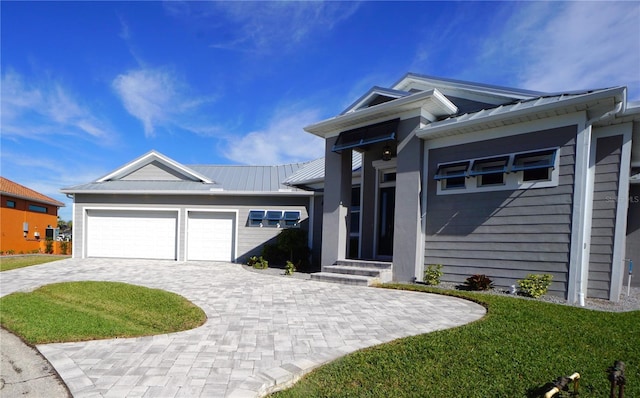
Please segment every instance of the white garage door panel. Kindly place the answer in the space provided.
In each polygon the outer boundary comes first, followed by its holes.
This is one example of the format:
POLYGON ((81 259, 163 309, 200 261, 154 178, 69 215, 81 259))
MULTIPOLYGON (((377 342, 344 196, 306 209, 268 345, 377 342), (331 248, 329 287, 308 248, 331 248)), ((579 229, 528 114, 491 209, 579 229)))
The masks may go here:
POLYGON ((203 212, 189 212, 187 239, 187 255, 189 260, 228 261, 233 261, 234 223, 235 215, 231 213, 203 212))
POLYGON ((158 259, 176 259, 176 238, 177 216, 176 212, 158 211, 89 210, 87 221, 87 257, 139 258, 158 259))

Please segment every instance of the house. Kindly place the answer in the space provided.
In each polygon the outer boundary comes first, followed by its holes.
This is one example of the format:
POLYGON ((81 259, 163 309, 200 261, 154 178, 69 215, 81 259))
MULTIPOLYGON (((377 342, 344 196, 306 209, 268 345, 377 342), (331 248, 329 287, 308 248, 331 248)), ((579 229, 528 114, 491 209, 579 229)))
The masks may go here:
POLYGON ((92 182, 62 189, 63 193, 73 195, 74 258, 103 257, 161 259, 184 261, 198 260, 244 262, 251 256, 260 254, 264 243, 272 243, 280 231, 286 228, 309 229, 313 193, 285 185, 281 183, 301 167, 301 163, 276 166, 242 166, 184 165, 156 151, 151 151, 92 182))
POLYGON ((57 228, 58 208, 66 206, 61 202, 56 200, 6 178, 0 176, 0 229, 1 233, 0 246, 0 251, 4 253, 24 253, 39 252, 42 242, 48 237, 53 238, 53 234, 57 228))
POLYGON ((558 93, 545 93, 438 78, 410 73, 390 87, 373 87, 337 116, 310 125, 304 130, 325 140, 325 158, 306 165, 284 182, 316 193, 316 210, 322 202, 322 217, 313 222, 321 239, 321 264, 326 278, 336 276, 336 267, 349 265, 348 259, 388 263, 393 281, 422 280, 423 269, 430 264, 443 264, 444 281, 461 283, 472 274, 486 274, 498 286, 509 287, 532 272, 553 274, 551 293, 562 296, 572 303, 583 303, 585 296, 618 300, 630 257, 640 264, 640 103, 628 103, 625 87, 558 93))

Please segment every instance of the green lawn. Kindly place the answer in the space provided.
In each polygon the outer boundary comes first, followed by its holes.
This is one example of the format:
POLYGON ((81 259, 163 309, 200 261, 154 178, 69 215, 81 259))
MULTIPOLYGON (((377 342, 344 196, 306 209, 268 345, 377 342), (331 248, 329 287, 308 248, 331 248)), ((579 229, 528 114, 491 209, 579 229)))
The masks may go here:
MULTIPOLYGON (((610 387, 605 370, 618 359, 626 363, 626 397, 640 397, 640 311, 625 313, 599 312, 537 301, 468 292, 447 292, 487 305, 488 313, 482 320, 457 328, 403 339, 356 352, 320 368, 305 377, 290 389, 274 394, 277 398, 292 397, 462 397, 466 398, 507 397, 538 397, 540 387, 560 376, 567 376, 575 372, 581 373, 580 397, 608 397, 610 387)), ((415 285, 394 285, 386 287, 443 293, 441 290, 415 285)))
POLYGON ((63 259, 69 258, 71 256, 49 255, 25 255, 23 256, 0 256, 0 271, 6 271, 19 268, 35 265, 56 261, 63 259))
POLYGON ((20 336, 26 341, 33 344, 79 341, 120 337, 131 337, 167 333, 195 328, 205 322, 206 316, 202 310, 181 296, 166 291, 121 283, 87 281, 50 284, 28 293, 19 292, 0 298, 0 325, 20 336))

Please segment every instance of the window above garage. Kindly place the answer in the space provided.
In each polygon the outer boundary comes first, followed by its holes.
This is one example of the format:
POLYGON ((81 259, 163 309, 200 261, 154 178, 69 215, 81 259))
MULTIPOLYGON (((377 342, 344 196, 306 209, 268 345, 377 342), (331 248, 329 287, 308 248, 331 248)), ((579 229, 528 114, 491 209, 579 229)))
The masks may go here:
POLYGON ((289 228, 295 228, 299 227, 301 216, 301 211, 281 210, 269 210, 250 210, 249 213, 247 225, 251 227, 289 228))

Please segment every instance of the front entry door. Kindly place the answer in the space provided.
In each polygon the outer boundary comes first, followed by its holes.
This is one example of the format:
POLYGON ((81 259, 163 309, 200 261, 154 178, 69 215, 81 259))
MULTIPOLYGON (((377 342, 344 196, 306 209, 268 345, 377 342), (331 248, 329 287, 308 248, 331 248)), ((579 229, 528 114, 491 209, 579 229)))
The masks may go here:
POLYGON ((390 175, 384 175, 389 179, 385 182, 385 178, 381 178, 379 191, 378 204, 379 209, 378 214, 378 218, 377 255, 382 259, 391 258, 393 254, 394 230, 395 191, 395 172, 390 175))

